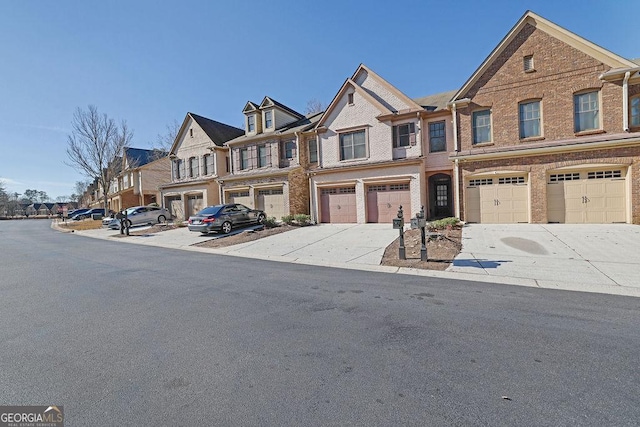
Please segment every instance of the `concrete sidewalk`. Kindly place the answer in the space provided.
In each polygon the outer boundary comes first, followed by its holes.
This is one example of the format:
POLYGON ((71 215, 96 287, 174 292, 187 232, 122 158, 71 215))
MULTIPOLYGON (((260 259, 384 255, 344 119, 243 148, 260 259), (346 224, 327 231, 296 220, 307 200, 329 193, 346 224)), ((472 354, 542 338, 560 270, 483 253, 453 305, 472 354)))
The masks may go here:
POLYGON ((140 236, 120 237, 118 231, 103 229, 75 232, 80 235, 122 242, 282 262, 423 276, 568 290, 635 296, 640 298, 640 227, 626 224, 598 225, 523 224, 505 225, 472 224, 463 227, 463 250, 446 271, 423 270, 379 265, 385 249, 397 236, 397 230, 393 230, 389 224, 322 224, 312 227, 305 227, 254 241, 218 249, 205 248, 192 245, 216 237, 201 235, 182 228, 140 236))

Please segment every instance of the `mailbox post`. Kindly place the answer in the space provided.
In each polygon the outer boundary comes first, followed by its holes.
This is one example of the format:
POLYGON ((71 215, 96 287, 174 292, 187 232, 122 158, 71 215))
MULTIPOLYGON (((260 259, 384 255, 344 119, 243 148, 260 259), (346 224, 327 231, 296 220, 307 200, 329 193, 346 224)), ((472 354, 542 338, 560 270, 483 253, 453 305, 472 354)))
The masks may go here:
POLYGON ((121 235, 124 234, 124 216, 121 210, 115 216, 115 218, 119 221, 120 225, 120 233, 121 235))
POLYGON ((393 219, 393 228, 399 230, 399 259, 406 260, 406 254, 404 242, 404 222, 402 206, 399 206, 399 208, 396 219, 393 219))
POLYGON ((421 261, 427 261, 428 257, 427 258, 426 237, 426 230, 425 232, 426 225, 426 221, 425 217, 424 206, 422 206, 420 212, 415 216, 418 220, 418 224, 421 229, 421 261))

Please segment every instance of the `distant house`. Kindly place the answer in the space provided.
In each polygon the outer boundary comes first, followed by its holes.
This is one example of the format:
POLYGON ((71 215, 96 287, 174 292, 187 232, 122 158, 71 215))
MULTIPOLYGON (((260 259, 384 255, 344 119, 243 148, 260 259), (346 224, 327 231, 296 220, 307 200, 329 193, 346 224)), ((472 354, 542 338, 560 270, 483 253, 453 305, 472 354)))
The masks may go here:
POLYGON ((309 214, 309 192, 307 170, 311 164, 317 164, 317 143, 313 129, 320 118, 321 112, 304 115, 267 96, 259 103, 247 102, 243 110, 245 117, 245 129, 244 134, 225 143, 230 149, 231 173, 218 179, 223 193, 223 200, 228 203, 240 203, 252 208, 264 210, 267 216, 280 220, 284 215, 309 214))
POLYGON ((221 199, 219 184, 215 179, 227 175, 230 171, 230 161, 227 154, 228 150, 223 144, 245 133, 241 129, 203 117, 193 113, 187 113, 185 118, 168 155, 171 165, 169 178, 159 185, 162 203, 179 220, 183 220, 206 206, 219 203, 221 199))
POLYGON ((121 159, 121 170, 111 183, 108 198, 108 208, 115 211, 119 211, 130 207, 155 203, 161 204, 159 185, 169 180, 171 175, 170 162, 166 152, 154 149, 144 149, 125 147, 121 159))

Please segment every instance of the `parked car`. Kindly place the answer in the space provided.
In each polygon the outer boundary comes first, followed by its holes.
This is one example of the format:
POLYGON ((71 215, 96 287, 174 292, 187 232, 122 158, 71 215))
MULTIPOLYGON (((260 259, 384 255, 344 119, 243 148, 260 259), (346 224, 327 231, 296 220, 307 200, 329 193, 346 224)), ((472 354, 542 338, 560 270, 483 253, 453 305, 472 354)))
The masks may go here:
POLYGON ((188 230, 207 234, 213 231, 220 231, 225 234, 229 233, 232 229, 238 226, 254 223, 260 224, 264 222, 266 215, 262 210, 257 210, 251 209, 241 204, 223 204, 221 205, 209 206, 198 212, 196 215, 189 217, 188 222, 188 230))
MULTIPOLYGON (((166 220, 171 218, 171 215, 167 209, 154 206, 137 206, 126 209, 127 220, 129 227, 134 225, 153 224, 165 222, 166 220)), ((113 219, 108 225, 109 228, 114 229, 120 229, 120 221, 117 219, 113 219)))
POLYGON ((70 218, 73 220, 82 220, 88 218, 92 218, 92 215, 97 214, 104 216, 105 212, 105 209, 101 208, 93 208, 81 213, 74 213, 74 215, 70 218))
POLYGON ((91 209, 89 208, 81 208, 77 209, 74 209, 70 211, 67 212, 67 216, 68 218, 72 218, 74 215, 81 214, 86 212, 91 209))

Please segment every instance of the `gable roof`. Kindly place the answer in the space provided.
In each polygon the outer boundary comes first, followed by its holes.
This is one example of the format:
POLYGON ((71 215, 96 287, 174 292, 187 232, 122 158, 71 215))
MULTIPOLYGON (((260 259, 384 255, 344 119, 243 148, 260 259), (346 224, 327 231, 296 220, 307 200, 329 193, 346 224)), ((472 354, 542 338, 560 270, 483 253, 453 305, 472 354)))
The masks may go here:
POLYGON ((460 89, 452 99, 452 101, 457 99, 465 94, 481 77, 486 72, 489 67, 517 36, 523 29, 527 25, 531 25, 562 41, 609 66, 613 68, 625 68, 637 66, 635 63, 597 45, 536 14, 531 11, 527 11, 500 42, 460 89))
POLYGON ((215 145, 219 146, 223 146, 225 142, 245 133, 244 130, 219 122, 207 118, 194 113, 188 112, 169 152, 175 154, 176 149, 182 135, 186 130, 186 126, 190 119, 194 120, 203 130, 215 145))
POLYGON ((417 104, 414 100, 410 98, 398 89, 376 73, 364 64, 361 63, 357 69, 354 73, 351 79, 354 81, 357 79, 357 75, 363 71, 367 72, 367 74, 371 76, 380 83, 388 90, 398 98, 403 101, 409 105, 410 109, 414 109, 421 110, 421 106, 417 104))
POLYGON ((336 107, 339 101, 349 87, 353 88, 355 92, 356 92, 377 108, 382 114, 393 114, 394 112, 389 109, 375 98, 371 94, 356 83, 351 78, 345 79, 345 81, 321 117, 316 127, 322 126, 329 115, 336 107))
POLYGON ((299 119, 305 118, 306 117, 302 114, 271 98, 266 95, 261 103, 259 108, 267 108, 265 107, 275 106, 299 119))
POLYGON ((446 110, 448 102, 453 98, 458 91, 457 90, 453 90, 419 98, 415 98, 414 101, 427 111, 431 112, 443 110, 446 110))
POLYGON ((257 104, 250 101, 248 101, 242 111, 244 113, 251 112, 255 111, 259 109, 259 107, 257 104))
POLYGON ((127 161, 129 168, 135 168, 144 165, 167 155, 167 151, 156 149, 141 149, 137 148, 125 147, 124 150, 127 161))
POLYGON ((314 128, 322 116, 323 112, 318 112, 305 115, 297 121, 284 125, 272 132, 253 135, 248 135, 244 134, 234 139, 227 142, 227 145, 231 145, 245 143, 257 140, 269 139, 271 137, 289 134, 293 135, 298 132, 304 132, 314 128))

